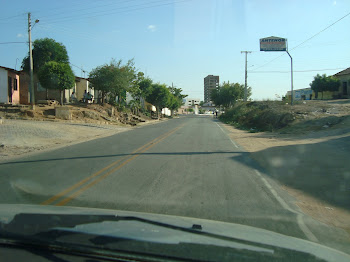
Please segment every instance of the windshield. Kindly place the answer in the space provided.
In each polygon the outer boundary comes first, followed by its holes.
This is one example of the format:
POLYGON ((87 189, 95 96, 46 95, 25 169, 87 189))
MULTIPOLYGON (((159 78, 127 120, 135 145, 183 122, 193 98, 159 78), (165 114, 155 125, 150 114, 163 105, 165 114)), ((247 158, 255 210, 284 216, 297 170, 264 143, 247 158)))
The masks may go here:
POLYGON ((0 204, 27 204, 45 207, 80 207, 167 215, 249 226, 312 242, 349 254, 350 246, 350 73, 349 33, 350 4, 347 0, 303 1, 149 0, 113 0, 90 1, 75 0, 71 1, 3 1, 0 13, 0 29, 3 35, 0 41, 0 204))

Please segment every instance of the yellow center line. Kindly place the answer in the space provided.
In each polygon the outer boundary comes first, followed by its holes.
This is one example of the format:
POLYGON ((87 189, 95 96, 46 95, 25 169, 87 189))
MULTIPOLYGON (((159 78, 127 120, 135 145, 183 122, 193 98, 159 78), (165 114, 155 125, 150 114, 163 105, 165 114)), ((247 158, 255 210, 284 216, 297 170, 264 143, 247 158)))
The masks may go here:
MULTIPOLYGON (((52 203, 61 197, 67 194, 86 183, 90 180, 98 176, 103 172, 111 168, 119 163, 129 157, 130 156, 127 156, 114 162, 98 171, 92 175, 82 180, 68 188, 55 195, 52 197, 41 203, 41 205, 48 205, 52 203)), ((153 144, 155 142, 163 137, 165 137, 169 134, 174 130, 171 130, 166 133, 156 138, 142 146, 132 152, 130 155, 134 154, 142 150, 148 146, 153 144)))
POLYGON ((179 127, 178 127, 174 130, 173 130, 165 136, 164 136, 135 155, 122 163, 118 166, 109 171, 95 180, 86 185, 78 190, 77 191, 66 198, 57 203, 56 206, 63 206, 76 197, 81 194, 89 188, 101 181, 119 169, 139 156, 144 152, 145 152, 156 145, 169 136, 178 130, 183 127, 183 125, 179 127))

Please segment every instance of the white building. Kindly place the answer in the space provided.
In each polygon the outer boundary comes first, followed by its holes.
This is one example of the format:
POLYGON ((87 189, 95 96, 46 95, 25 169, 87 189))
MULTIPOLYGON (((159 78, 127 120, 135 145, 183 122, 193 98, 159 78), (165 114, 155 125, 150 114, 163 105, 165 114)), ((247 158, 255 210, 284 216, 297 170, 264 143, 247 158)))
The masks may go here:
POLYGON ((198 98, 194 99, 190 98, 186 98, 184 102, 184 106, 187 107, 196 106, 194 105, 199 105, 200 103, 200 99, 198 98))

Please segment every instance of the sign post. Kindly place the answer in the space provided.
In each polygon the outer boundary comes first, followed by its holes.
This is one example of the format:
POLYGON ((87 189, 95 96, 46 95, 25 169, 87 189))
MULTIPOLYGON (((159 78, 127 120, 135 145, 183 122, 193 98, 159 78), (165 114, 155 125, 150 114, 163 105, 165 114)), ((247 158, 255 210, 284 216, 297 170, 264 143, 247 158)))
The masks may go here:
POLYGON ((287 39, 278 37, 270 36, 272 37, 262 38, 260 40, 260 51, 286 51, 289 56, 291 59, 291 105, 293 105, 293 60, 291 56, 288 51, 287 46, 287 39))

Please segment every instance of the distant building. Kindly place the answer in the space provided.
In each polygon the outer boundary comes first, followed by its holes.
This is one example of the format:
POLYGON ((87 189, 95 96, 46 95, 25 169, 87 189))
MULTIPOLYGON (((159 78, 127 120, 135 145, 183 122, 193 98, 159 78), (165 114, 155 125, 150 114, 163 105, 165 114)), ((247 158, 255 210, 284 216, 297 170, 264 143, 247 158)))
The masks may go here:
MULTIPOLYGON (((310 88, 308 88, 293 90, 293 100, 297 101, 304 100, 322 99, 326 100, 331 99, 346 98, 350 98, 350 67, 333 75, 335 77, 339 79, 340 81, 339 89, 336 91, 328 91, 318 92, 318 94, 317 94, 310 88)), ((288 91, 286 95, 286 100, 290 101, 291 97, 291 91, 288 91)))
POLYGON ((338 97, 343 98, 349 98, 350 96, 350 67, 346 69, 335 74, 334 77, 338 78, 340 81, 340 85, 339 90, 338 97))
POLYGON ((208 76, 204 78, 204 102, 207 103, 211 101, 211 90, 216 89, 219 85, 219 76, 209 75, 208 76))
POLYGON ((186 98, 184 102, 184 106, 189 107, 197 105, 201 104, 200 103, 200 99, 198 98, 194 99, 190 98, 188 99, 186 98))
MULTIPOLYGON (((303 88, 305 89, 301 89, 293 90, 293 100, 295 101, 308 100, 312 100, 314 96, 315 98, 313 91, 312 92, 311 88, 303 88)), ((286 98, 289 102, 291 99, 291 91, 287 91, 286 98)))

